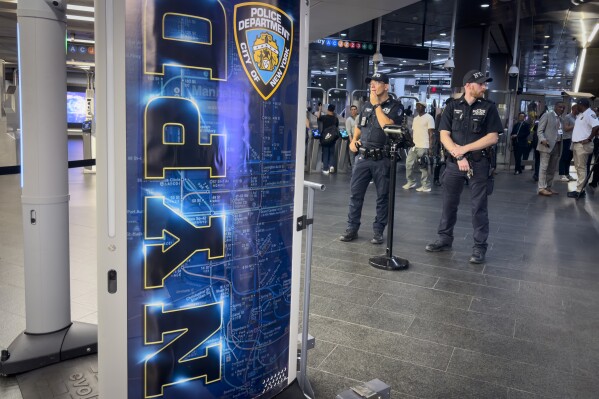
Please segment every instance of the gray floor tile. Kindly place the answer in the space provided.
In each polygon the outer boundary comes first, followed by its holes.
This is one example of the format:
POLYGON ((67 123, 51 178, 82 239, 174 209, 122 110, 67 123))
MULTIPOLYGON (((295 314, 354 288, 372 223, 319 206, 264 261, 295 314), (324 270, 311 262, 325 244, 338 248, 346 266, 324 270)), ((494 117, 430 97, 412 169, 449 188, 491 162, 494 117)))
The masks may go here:
POLYGON ((416 364, 440 370, 445 370, 452 352, 451 347, 405 336, 400 334, 383 331, 359 325, 314 315, 310 317, 310 334, 318 338, 344 346, 365 351, 416 364))
POLYGON ((311 285, 311 294, 323 297, 335 299, 366 306, 372 306, 382 294, 382 293, 350 286, 345 286, 314 280, 311 285))
POLYGON ((419 318, 462 327, 469 329, 490 332, 513 337, 515 320, 512 318, 485 314, 447 306, 418 301, 402 297, 397 297, 385 294, 377 302, 374 307, 391 311, 419 318))
POLYGON ((451 360, 448 372, 494 383, 536 394, 559 398, 595 398, 599 389, 599 381, 585 377, 522 363, 515 362, 504 359, 475 352, 456 349, 451 360))
POLYGON ((471 298, 463 295, 459 295, 447 292, 391 281, 360 276, 357 276, 350 284, 350 286, 377 292, 384 293, 396 296, 405 297, 427 302, 447 305, 464 309, 468 308, 471 298))
POLYGON ((17 381, 15 377, 0 377, 0 398, 5 399, 23 399, 17 381))
POLYGON ((473 398, 492 398, 496 399, 507 398, 507 388, 496 384, 450 374, 440 371, 395 360, 387 357, 343 347, 337 347, 320 367, 321 370, 348 378, 357 379, 368 381, 377 378, 389 384, 393 392, 401 393, 423 398, 454 398, 458 399, 473 398))
POLYGON ((468 329, 438 322, 416 318, 408 330, 406 334, 413 337, 431 341, 446 345, 513 360, 560 370, 566 372, 571 372, 572 368, 569 353, 565 350, 560 348, 513 338, 502 335, 468 329))
POLYGON ((368 307, 313 295, 311 296, 310 311, 310 315, 317 315, 362 325, 381 330, 400 333, 404 333, 412 322, 414 317, 409 315, 388 311, 375 307, 368 307))
POLYGON ((308 368, 308 378, 316 398, 335 398, 336 395, 352 387, 362 383, 362 381, 355 380, 340 376, 327 372, 312 368, 308 368))
POLYGON ((539 399, 550 398, 547 396, 543 396, 519 390, 513 388, 509 388, 508 391, 508 399, 539 399))
POLYGON ((413 267, 400 272, 392 272, 375 268, 367 264, 345 261, 341 261, 331 265, 331 268, 337 270, 364 276, 372 277, 411 284, 430 288, 434 286, 437 281, 436 277, 415 272, 413 267))

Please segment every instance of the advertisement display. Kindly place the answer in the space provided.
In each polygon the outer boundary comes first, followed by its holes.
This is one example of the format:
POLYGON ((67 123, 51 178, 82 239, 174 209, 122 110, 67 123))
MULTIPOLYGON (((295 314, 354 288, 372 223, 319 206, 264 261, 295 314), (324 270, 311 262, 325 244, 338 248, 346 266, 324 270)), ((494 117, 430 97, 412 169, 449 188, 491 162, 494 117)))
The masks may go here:
POLYGON ((271 398, 287 387, 290 374, 290 341, 297 338, 297 331, 290 328, 292 285, 292 249, 295 230, 294 213, 298 111, 300 3, 294 0, 255 2, 204 0, 177 2, 163 0, 125 1, 125 86, 126 125, 122 131, 126 136, 127 334, 127 398, 271 398))

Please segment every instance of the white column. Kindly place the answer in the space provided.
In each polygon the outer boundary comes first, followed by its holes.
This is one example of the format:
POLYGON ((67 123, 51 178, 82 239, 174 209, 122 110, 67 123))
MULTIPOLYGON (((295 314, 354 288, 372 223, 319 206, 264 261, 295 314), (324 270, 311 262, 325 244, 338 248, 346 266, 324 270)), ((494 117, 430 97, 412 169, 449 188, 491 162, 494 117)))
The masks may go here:
POLYGON ((24 231, 24 257, 26 304, 26 334, 44 334, 64 329, 71 324, 70 307, 68 186, 67 162, 66 79, 65 44, 66 18, 64 10, 41 0, 19 0, 17 8, 18 25, 21 118, 22 174, 22 204, 24 231))

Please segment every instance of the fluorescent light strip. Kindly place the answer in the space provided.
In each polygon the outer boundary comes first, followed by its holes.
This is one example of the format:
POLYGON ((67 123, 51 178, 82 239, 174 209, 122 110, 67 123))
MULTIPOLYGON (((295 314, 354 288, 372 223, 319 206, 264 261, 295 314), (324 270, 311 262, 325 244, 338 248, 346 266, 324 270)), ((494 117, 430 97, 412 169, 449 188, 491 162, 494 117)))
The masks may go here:
POLYGON ((76 39, 72 39, 74 40, 69 39, 69 43, 78 43, 91 44, 95 44, 95 40, 81 39, 74 38, 76 39))
POLYGON ((72 20, 76 20, 94 22, 96 18, 92 17, 82 16, 72 15, 68 15, 67 13, 67 19, 72 20))
POLYGON ((71 10, 78 11, 94 13, 94 7, 86 6, 74 5, 68 4, 67 6, 67 10, 71 10))
POLYGON ((582 50, 579 67, 578 68, 576 82, 574 90, 576 92, 580 91, 579 90, 580 84, 585 61, 587 48, 582 49, 582 50))
POLYGON ((594 28, 591 33, 589 37, 588 36, 587 44, 590 44, 593 40, 595 36, 599 30, 599 23, 596 23, 594 28))

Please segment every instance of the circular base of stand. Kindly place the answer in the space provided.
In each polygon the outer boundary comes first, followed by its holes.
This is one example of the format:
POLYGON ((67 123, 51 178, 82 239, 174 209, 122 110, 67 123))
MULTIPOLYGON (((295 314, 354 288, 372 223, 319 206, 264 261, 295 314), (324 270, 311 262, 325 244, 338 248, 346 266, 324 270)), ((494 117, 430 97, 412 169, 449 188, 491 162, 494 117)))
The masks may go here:
POLYGON ((369 264, 374 267, 379 269, 388 270, 403 270, 409 268, 409 260, 405 259, 394 256, 388 257, 390 256, 378 256, 369 259, 369 264))

